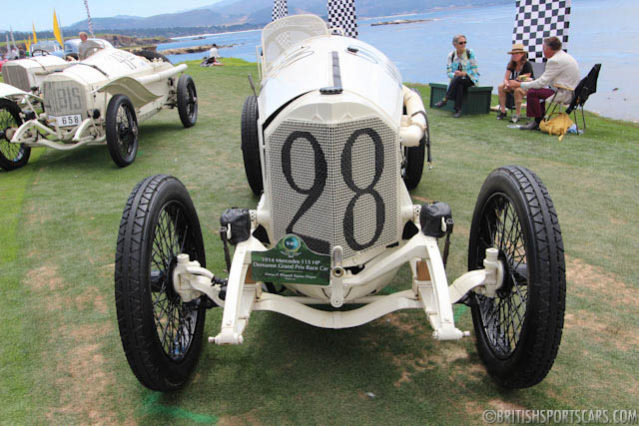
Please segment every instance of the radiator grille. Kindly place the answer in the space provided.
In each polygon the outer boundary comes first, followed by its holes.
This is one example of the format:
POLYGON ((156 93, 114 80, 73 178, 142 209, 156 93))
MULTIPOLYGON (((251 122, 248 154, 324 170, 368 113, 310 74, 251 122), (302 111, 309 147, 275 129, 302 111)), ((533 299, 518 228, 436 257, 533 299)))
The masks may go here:
POLYGON ((78 114, 86 115, 86 100, 83 87, 79 84, 73 81, 45 81, 42 85, 42 89, 45 109, 50 116, 57 117, 78 114))
POLYGON ((5 63, 2 68, 3 79, 5 83, 11 85, 20 89, 27 92, 31 89, 27 70, 23 67, 18 65, 13 65, 10 63, 5 63))
POLYGON ((398 176, 397 145, 397 134, 377 117, 335 124, 330 125, 290 120, 284 122, 268 137, 266 149, 266 168, 270 174, 270 192, 272 200, 274 237, 278 240, 287 233, 299 234, 313 250, 327 254, 334 245, 343 246, 345 257, 375 247, 388 245, 398 241, 398 231, 399 211, 397 193, 398 176))

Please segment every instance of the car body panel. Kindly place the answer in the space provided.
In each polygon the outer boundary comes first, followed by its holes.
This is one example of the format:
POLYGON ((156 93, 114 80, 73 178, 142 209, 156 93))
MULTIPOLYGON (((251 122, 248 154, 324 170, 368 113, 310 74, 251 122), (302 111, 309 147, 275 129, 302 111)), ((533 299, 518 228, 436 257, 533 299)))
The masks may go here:
POLYGON ((24 96, 29 95, 29 93, 22 90, 11 85, 3 83, 0 83, 0 98, 6 97, 7 98, 15 96, 24 96))
POLYGON ((158 99, 162 95, 157 95, 148 90, 144 85, 134 78, 128 77, 120 77, 119 79, 111 81, 96 91, 99 93, 106 92, 112 96, 116 94, 123 94, 129 98, 136 109, 138 109, 147 104, 158 99))
POLYGON ((271 62, 269 72, 263 77, 261 92, 265 95, 259 97, 261 116, 266 119, 288 102, 302 94, 333 86, 333 62, 331 56, 333 52, 337 52, 341 82, 341 87, 344 92, 351 92, 366 98, 372 103, 379 106, 390 119, 398 121, 401 114, 401 92, 402 82, 400 73, 392 62, 379 50, 361 41, 341 36, 325 35, 307 39, 291 47, 271 62), (303 74, 306 78, 298 78, 303 74))

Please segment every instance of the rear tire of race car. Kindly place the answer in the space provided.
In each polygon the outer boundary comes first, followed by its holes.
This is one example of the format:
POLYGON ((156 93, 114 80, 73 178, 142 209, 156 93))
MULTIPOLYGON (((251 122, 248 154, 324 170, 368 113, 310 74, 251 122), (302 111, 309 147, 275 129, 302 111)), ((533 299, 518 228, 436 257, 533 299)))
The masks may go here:
POLYGON ((194 82, 190 76, 186 74, 182 74, 178 80, 177 89, 177 104, 179 116, 182 123, 185 128, 191 127, 196 124, 198 112, 197 94, 194 82))
POLYGON ((110 154, 114 162, 120 167, 124 167, 129 165, 134 162, 138 149, 138 125, 135 110, 130 100, 124 95, 114 95, 108 104, 105 123, 107 144, 110 154))
POLYGON ((423 138, 420 141, 418 146, 414 147, 404 147, 404 161, 402 165, 402 177, 407 188, 407 189, 411 190, 417 187, 421 180, 423 172, 424 160, 426 147, 430 140, 430 136, 428 128, 427 128, 423 138))
MULTIPOLYGON (((403 147, 403 158, 401 170, 402 178, 408 190, 412 190, 418 186, 421 180, 423 172, 424 159, 427 147, 430 150, 430 128, 427 115, 424 113, 424 118, 426 122, 426 127, 424 135, 420 141, 418 146, 414 147, 403 147)), ((421 96, 420 92, 413 88, 411 90, 419 96, 421 96)), ((407 114, 406 107, 403 108, 403 114, 407 114)))
POLYGON ((545 186, 534 173, 523 167, 509 166, 493 170, 482 186, 473 215, 469 243, 468 270, 482 269, 486 247, 496 247, 499 252, 499 259, 504 267, 504 280, 494 299, 471 291, 468 302, 471 306, 478 351, 490 374, 500 385, 510 388, 523 388, 532 386, 542 381, 553 365, 559 347, 563 327, 566 291, 564 249, 557 215, 552 201, 545 186))
POLYGON ((178 179, 165 175, 155 175, 142 180, 131 192, 124 209, 118 235, 115 266, 115 298, 118 324, 123 348, 128 362, 134 374, 142 384, 152 390, 171 391, 179 389, 184 386, 196 366, 201 349, 206 310, 203 297, 184 303, 173 287, 172 271, 176 264, 177 254, 185 253, 205 267, 205 253, 199 220, 188 191, 178 179))
POLYGON ((246 174, 249 185, 255 195, 259 195, 263 190, 263 183, 259 149, 258 122, 259 113, 258 108, 257 97, 251 94, 244 102, 241 120, 241 146, 246 174))
POLYGON ((30 156, 31 148, 20 144, 14 144, 9 142, 9 138, 6 133, 9 128, 16 129, 24 122, 20 116, 20 107, 14 102, 8 99, 0 99, 0 168, 10 171, 22 167, 27 164, 30 156))

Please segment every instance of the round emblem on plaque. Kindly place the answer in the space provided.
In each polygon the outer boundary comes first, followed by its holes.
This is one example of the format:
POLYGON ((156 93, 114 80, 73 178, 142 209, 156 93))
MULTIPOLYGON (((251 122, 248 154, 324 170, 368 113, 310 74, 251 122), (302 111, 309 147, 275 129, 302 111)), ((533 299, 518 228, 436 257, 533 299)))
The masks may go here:
POLYGON ((301 242, 299 238, 297 236, 293 235, 289 235, 284 238, 283 243, 283 244, 285 251, 291 254, 295 253, 299 251, 301 247, 301 242))

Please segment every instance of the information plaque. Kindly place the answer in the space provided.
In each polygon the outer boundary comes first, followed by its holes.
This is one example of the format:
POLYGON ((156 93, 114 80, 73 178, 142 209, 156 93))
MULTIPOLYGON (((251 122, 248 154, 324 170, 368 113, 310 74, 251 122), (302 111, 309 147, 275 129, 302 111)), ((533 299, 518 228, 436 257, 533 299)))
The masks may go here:
POLYGON ((280 283, 290 283, 320 285, 329 285, 330 263, 330 256, 316 253, 310 250, 300 237, 289 233, 279 241, 273 249, 260 252, 252 252, 251 257, 252 279, 258 281, 280 283))

